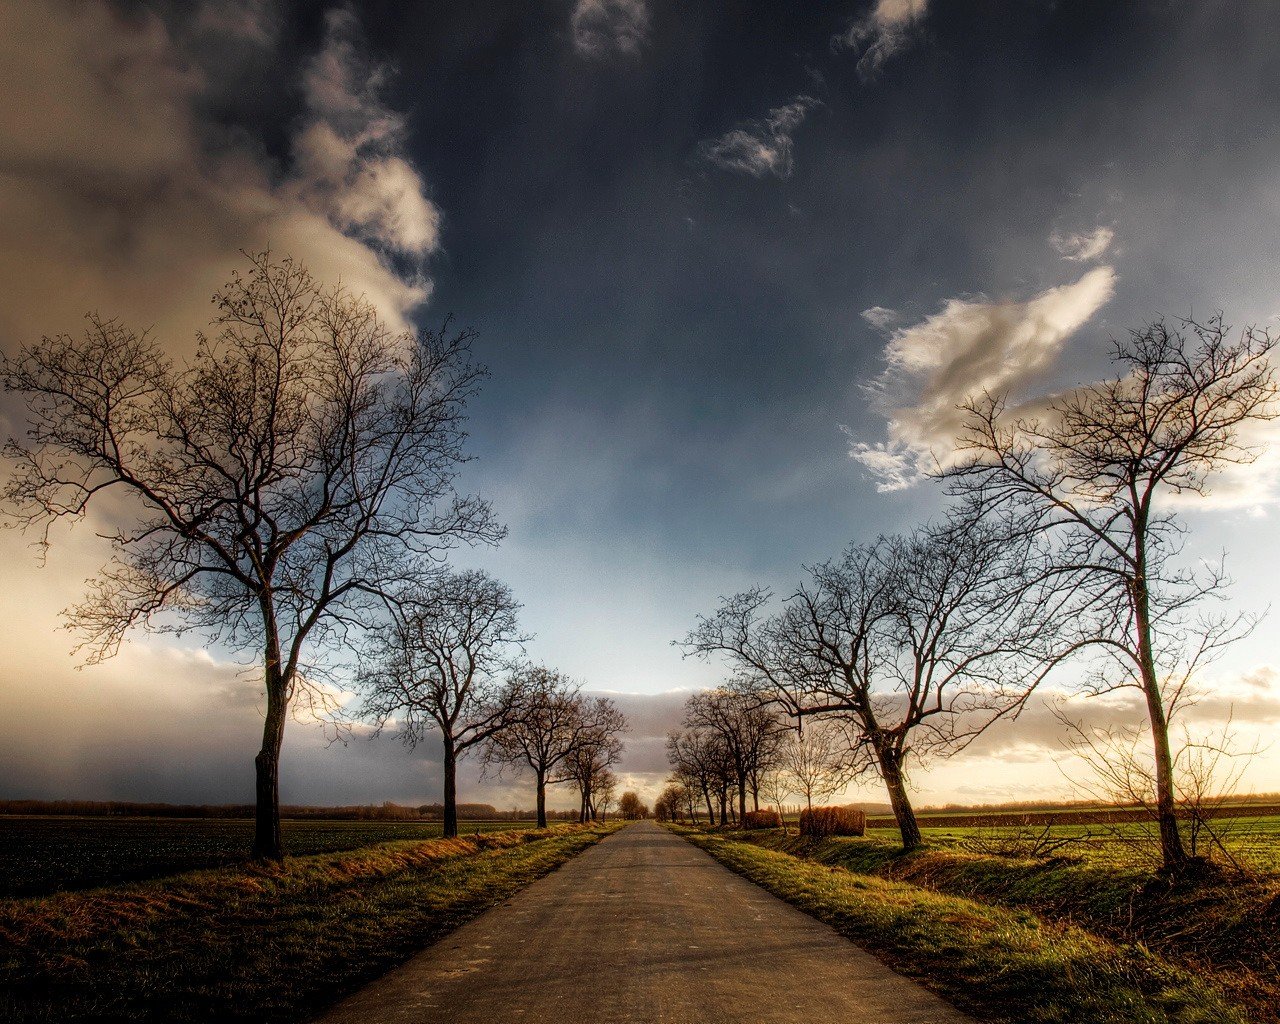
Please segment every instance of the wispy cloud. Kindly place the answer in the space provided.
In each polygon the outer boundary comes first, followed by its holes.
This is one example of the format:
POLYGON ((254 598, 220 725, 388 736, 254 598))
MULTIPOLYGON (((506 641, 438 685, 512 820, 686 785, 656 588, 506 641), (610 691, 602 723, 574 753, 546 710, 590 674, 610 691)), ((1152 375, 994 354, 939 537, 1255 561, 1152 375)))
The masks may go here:
POLYGON ((1104 226, 1100 226, 1088 233, 1061 233, 1056 231, 1050 236, 1049 244, 1065 260, 1076 262, 1087 262, 1100 258, 1110 246, 1114 238, 1114 229, 1104 226))
POLYGON ((440 213, 426 196, 424 182, 404 154, 404 119, 384 105, 379 94, 387 76, 387 69, 370 63, 364 55, 358 22, 349 10, 339 9, 328 14, 325 44, 305 70, 302 83, 310 117, 294 141, 297 183, 303 200, 320 207, 339 229, 402 254, 422 257, 438 247, 440 213))
POLYGON ((899 315, 895 310, 876 305, 864 310, 859 314, 862 318, 874 327, 880 330, 887 328, 899 315))
POLYGON ((920 26, 926 16, 929 0, 874 0, 872 7, 864 14, 852 20, 846 30, 832 38, 832 46, 837 49, 849 49, 859 53, 856 69, 863 82, 873 81, 888 61, 908 48, 919 34, 920 26))
POLYGON ((1116 277, 1112 268, 1105 266, 1091 269, 1076 282, 1046 290, 1025 301, 997 302, 950 299, 940 311, 915 324, 893 332, 883 355, 888 366, 870 388, 888 424, 886 440, 870 443, 853 437, 850 453, 878 482, 878 491, 896 491, 917 482, 932 468, 953 458, 956 438, 963 421, 959 407, 967 397, 982 392, 1018 391, 1054 362, 1068 339, 1113 297, 1116 277))
POLYGON ((584 56, 601 59, 614 54, 636 55, 647 41, 650 24, 650 13, 646 0, 578 0, 571 16, 571 30, 575 49, 584 56))
POLYGON ((699 142, 698 151, 700 159, 724 170, 761 178, 771 175, 781 178, 789 177, 794 170, 793 134, 812 108, 820 105, 818 100, 806 95, 799 95, 789 103, 771 109, 764 118, 745 121, 720 136, 699 142))

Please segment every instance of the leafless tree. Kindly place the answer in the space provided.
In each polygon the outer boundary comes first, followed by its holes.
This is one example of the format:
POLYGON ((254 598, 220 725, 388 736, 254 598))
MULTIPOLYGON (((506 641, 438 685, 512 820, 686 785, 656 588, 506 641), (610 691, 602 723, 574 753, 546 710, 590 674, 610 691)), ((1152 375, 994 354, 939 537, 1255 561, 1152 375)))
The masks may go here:
POLYGON ((1241 433, 1248 425, 1277 416, 1277 386, 1270 356, 1275 341, 1265 332, 1247 328, 1234 341, 1219 316, 1204 324, 1184 320, 1178 329, 1156 322, 1115 345, 1116 376, 1065 393, 1051 402, 1043 415, 1021 415, 1008 409, 1005 397, 986 395, 966 404, 967 424, 960 440, 961 462, 945 474, 951 489, 978 507, 1012 512, 1022 531, 1052 540, 1060 572, 1076 581, 1081 610, 1064 621, 1064 646, 1095 651, 1115 669, 1101 669, 1092 688, 1099 693, 1131 685, 1143 693, 1152 739, 1163 865, 1177 871, 1188 859, 1175 814, 1176 795, 1168 725, 1195 670, 1253 625, 1249 618, 1210 615, 1202 611, 1207 599, 1220 597, 1227 580, 1221 567, 1200 569, 1178 564, 1186 532, 1168 502, 1173 495, 1207 495, 1212 476, 1225 466, 1252 463, 1260 450, 1241 433))
POLYGON ((600 821, 607 820, 607 813, 614 802, 618 785, 617 775, 609 768, 604 768, 595 773, 593 785, 593 797, 600 821))
POLYGON ((364 711, 381 729, 394 724, 407 744, 415 746, 431 733, 440 733, 443 751, 444 836, 457 836, 457 761, 468 752, 519 722, 526 706, 520 676, 503 681, 501 673, 510 666, 510 655, 524 640, 517 623, 518 604, 507 587, 481 571, 443 573, 413 595, 400 595, 395 616, 372 633, 368 656, 360 670, 357 684, 364 696, 364 711))
POLYGON ((650 811, 648 807, 634 791, 627 791, 622 794, 619 803, 619 813, 625 820, 637 820, 649 817, 650 811))
POLYGON ((794 717, 835 716, 848 722, 854 738, 851 765, 876 770, 886 786, 905 848, 918 847, 922 839, 907 791, 906 765, 909 754, 919 760, 960 750, 999 717, 1017 712, 1038 679, 1055 595, 1037 592, 1029 546, 992 525, 959 515, 905 537, 890 537, 848 548, 841 558, 806 569, 808 580, 772 615, 772 594, 760 588, 725 599, 716 614, 701 619, 684 643, 693 654, 726 654, 736 668, 739 699, 775 703, 794 717))
POLYGON ((859 773, 856 750, 856 734, 852 742, 844 720, 816 717, 807 723, 802 718, 798 728, 787 730, 779 747, 778 766, 775 773, 786 780, 785 792, 802 797, 810 811, 816 802, 822 804, 848 786, 859 773))
POLYGON ((610 705, 591 700, 582 695, 579 685, 557 671, 539 666, 524 666, 517 670, 510 683, 517 691, 512 700, 518 707, 510 724, 489 737, 485 753, 487 765, 528 767, 534 773, 536 788, 537 828, 546 828, 546 788, 548 781, 590 732, 601 725, 600 716, 610 714, 610 705))
POLYGON ((568 756, 563 760, 560 770, 552 781, 572 783, 578 788, 580 800, 579 820, 583 822, 596 819, 599 811, 595 798, 602 780, 612 776, 611 768, 621 760, 623 746, 620 736, 627 728, 626 717, 611 699, 602 697, 592 698, 586 712, 591 726, 580 732, 568 756))
MULTIPOLYGON (((1114 725, 1096 729, 1070 717, 1060 705, 1054 713, 1067 729, 1068 748, 1083 765, 1087 777, 1071 776, 1071 780, 1085 798, 1106 805, 1139 808, 1145 815, 1136 821, 1101 822, 1095 829, 1110 835, 1111 841, 1128 846, 1142 856, 1154 848, 1160 851, 1157 861, 1163 862, 1155 764, 1149 743, 1144 744, 1141 729, 1114 725)), ((1176 809, 1183 823, 1189 860, 1202 861, 1214 856, 1241 873, 1247 868, 1227 841, 1239 828, 1239 820, 1221 813, 1238 795, 1239 783, 1258 750, 1237 745, 1229 718, 1217 732, 1194 736, 1184 726, 1179 741, 1171 745, 1176 809)))
POLYGON ((664 788, 654 803, 653 812, 656 819, 661 822, 668 821, 677 822, 683 820, 685 808, 689 805, 689 792, 680 782, 670 781, 664 788))
POLYGON ((214 641, 257 652, 262 660, 266 703, 262 745, 255 761, 257 810, 253 852, 261 858, 283 857, 279 823, 279 759, 287 713, 298 696, 320 695, 318 653, 357 635, 383 611, 387 594, 421 583, 448 548, 459 542, 496 542, 503 534, 487 503, 455 493, 454 479, 464 456, 464 410, 486 372, 470 360, 470 333, 396 335, 365 300, 317 283, 301 263, 264 254, 249 256, 249 267, 214 296, 213 336, 200 336, 194 358, 182 364, 168 358, 152 336, 91 314, 83 337, 49 336, 2 363, 0 382, 29 404, 27 431, 5 448, 15 468, 2 494, 7 513, 48 545, 54 523, 79 520, 96 507, 115 554, 70 614, 91 662, 110 657, 135 625, 173 633, 196 628, 214 641))
POLYGON ((782 728, 775 710, 754 696, 726 687, 694 694, 686 701, 684 723, 686 729, 710 731, 716 735, 732 764, 738 801, 738 817, 745 815, 747 794, 750 789, 754 798, 754 809, 759 809, 759 787, 763 776, 773 765, 782 728))

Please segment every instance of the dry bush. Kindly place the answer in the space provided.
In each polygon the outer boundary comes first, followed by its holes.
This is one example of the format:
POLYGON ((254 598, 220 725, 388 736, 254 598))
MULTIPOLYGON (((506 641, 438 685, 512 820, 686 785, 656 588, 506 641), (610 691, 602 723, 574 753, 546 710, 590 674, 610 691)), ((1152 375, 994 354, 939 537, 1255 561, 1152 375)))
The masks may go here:
POLYGON ((861 810, 844 807, 820 807, 802 811, 800 817, 800 834, 820 839, 832 836, 862 836, 866 831, 866 814, 861 810))
POLYGON ((754 830, 774 828, 781 828, 783 824, 782 816, 775 810, 767 809, 746 812, 742 820, 742 828, 746 830, 754 830))

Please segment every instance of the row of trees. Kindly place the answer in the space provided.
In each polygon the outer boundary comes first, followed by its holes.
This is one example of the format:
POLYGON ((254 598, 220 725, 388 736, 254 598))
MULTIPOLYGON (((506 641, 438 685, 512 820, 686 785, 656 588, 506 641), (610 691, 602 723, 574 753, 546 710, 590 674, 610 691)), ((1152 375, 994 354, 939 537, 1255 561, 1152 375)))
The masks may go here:
POLYGON ((906 849, 922 842, 907 788, 908 766, 960 750, 999 718, 1016 715, 1047 674, 1067 662, 1086 662, 1078 676, 1089 695, 1136 687, 1146 707, 1153 772, 1150 799, 1166 868, 1178 870, 1189 861, 1179 824, 1169 720, 1191 697, 1196 671, 1254 625, 1249 617, 1212 611, 1228 580, 1221 566, 1180 559, 1186 535, 1174 499, 1206 494, 1215 471, 1257 458, 1248 427, 1277 416, 1277 387, 1270 357, 1274 342, 1265 332, 1248 329, 1233 337, 1219 318, 1204 323, 1152 324, 1115 346, 1116 375, 1060 394, 1037 412, 1011 407, 1005 395, 979 394, 966 403, 958 453, 939 473, 954 504, 946 517, 910 533, 850 546, 837 558, 805 569, 802 583, 780 603, 763 587, 728 597, 684 639, 688 653, 725 656, 734 674, 723 690, 692 703, 684 731, 669 744, 677 782, 705 799, 732 789, 742 810, 759 788, 763 723, 780 710, 806 734, 814 720, 835 723, 846 741, 845 770, 875 772, 885 786, 906 849))
POLYGON ((570 782, 579 789, 581 821, 596 817, 600 796, 609 801, 616 783, 611 769, 621 756, 625 718, 611 699, 584 695, 579 685, 555 669, 513 662, 525 640, 517 621, 519 606, 509 588, 482 571, 441 574, 432 584, 399 603, 385 621, 368 631, 357 683, 364 696, 363 712, 382 729, 392 727, 412 747, 436 734, 442 743, 444 835, 457 835, 457 768, 461 757, 480 750, 486 770, 532 772, 535 784, 538 827, 546 827, 546 786, 570 782))
POLYGON ((745 818, 749 794, 753 811, 760 811, 762 800, 782 814, 788 801, 799 798, 809 810, 846 788, 858 775, 857 743, 844 722, 835 718, 793 722, 784 712, 743 691, 724 687, 691 696, 686 703, 683 728, 668 734, 667 749, 672 774, 655 805, 655 813, 672 820, 688 817, 696 822, 705 806, 708 822, 724 824, 745 818))
POLYGON ((563 679, 547 686, 544 669, 509 670, 509 651, 520 643, 510 591, 483 573, 450 573, 445 560, 458 545, 494 545, 506 534, 488 502, 454 486, 466 455, 465 409, 488 373, 471 356, 472 333, 450 329, 396 334, 365 299, 318 283, 301 263, 261 252, 215 295, 211 335, 199 335, 192 359, 177 362, 149 335, 91 314, 84 335, 45 337, 0 364, 0 384, 28 405, 27 430, 5 446, 11 470, 1 498, 5 513, 48 547, 54 525, 94 514, 114 553, 69 618, 91 663, 112 656, 136 626, 173 634, 197 629, 212 645, 255 654, 262 668, 265 709, 261 747, 256 757, 255 856, 281 858, 279 754, 290 711, 342 720, 335 683, 358 676, 368 716, 417 742, 429 727, 439 732, 445 747, 446 832, 456 831, 455 786, 457 757, 483 747, 496 764, 514 756, 521 729, 539 731, 550 706, 573 704, 573 753, 540 759, 539 790, 554 771, 579 783, 585 814, 605 789, 622 721, 616 710, 567 693, 563 679))

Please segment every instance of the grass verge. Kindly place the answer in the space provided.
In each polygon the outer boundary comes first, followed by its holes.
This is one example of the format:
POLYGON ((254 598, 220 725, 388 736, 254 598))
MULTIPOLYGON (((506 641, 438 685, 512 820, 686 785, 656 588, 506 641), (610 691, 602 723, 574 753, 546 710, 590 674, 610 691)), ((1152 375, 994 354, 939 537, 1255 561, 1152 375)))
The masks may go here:
POLYGON ((729 867, 878 954, 895 969, 921 981, 975 1018, 1006 1024, 1242 1024, 1250 1018, 1192 972, 1169 963, 1139 944, 1114 943, 1071 924, 1046 922, 1029 910, 988 905, 904 882, 860 874, 775 851, 739 838, 680 828, 679 832, 729 867))
POLYGON ((906 883, 985 904, 1030 911, 1053 922, 1075 924, 1120 945, 1141 944, 1168 961, 1215 982, 1256 1021, 1280 1024, 1280 876, 1246 878, 1212 873, 1179 881, 1135 866, 1085 857, 1036 860, 991 856, 935 847, 904 855, 897 845, 878 837, 833 839, 817 842, 772 830, 742 835, 742 841, 832 867, 906 883))
POLYGON ((243 867, 194 872, 148 882, 39 898, 3 901, 0 914, 0 1019, 17 1024, 60 1021, 291 1022, 304 1020, 409 957, 461 923, 562 864, 618 827, 614 826, 562 826, 542 831, 497 832, 448 840, 390 842, 354 851, 293 858, 282 867, 243 867))

